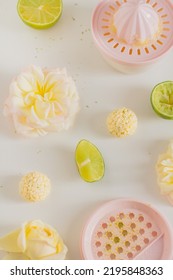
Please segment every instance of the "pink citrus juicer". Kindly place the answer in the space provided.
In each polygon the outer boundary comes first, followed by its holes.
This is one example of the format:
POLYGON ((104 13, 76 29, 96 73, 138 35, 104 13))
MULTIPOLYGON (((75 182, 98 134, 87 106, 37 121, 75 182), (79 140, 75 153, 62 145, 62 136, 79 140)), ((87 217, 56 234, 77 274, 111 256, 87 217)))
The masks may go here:
POLYGON ((135 72, 147 68, 147 66, 151 65, 166 53, 173 45, 173 6, 169 0, 121 0, 117 1, 113 0, 104 0, 98 4, 94 11, 92 19, 92 32, 95 43, 102 55, 110 65, 122 72, 135 72))
POLYGON ((88 260, 170 260, 173 256, 173 234, 172 229, 166 219, 155 209, 149 205, 142 202, 129 199, 115 199, 117 200, 109 201, 96 210, 85 225, 82 236, 81 244, 82 258, 88 260))

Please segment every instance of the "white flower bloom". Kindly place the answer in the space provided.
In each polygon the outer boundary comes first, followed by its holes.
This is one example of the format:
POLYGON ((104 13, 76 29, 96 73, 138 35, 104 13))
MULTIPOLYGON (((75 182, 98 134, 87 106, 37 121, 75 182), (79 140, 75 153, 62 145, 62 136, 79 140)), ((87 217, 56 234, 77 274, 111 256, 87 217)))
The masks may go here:
POLYGON ((44 135, 49 132, 67 130, 73 123, 76 114, 79 110, 79 97, 76 88, 75 83, 72 78, 68 76, 65 69, 56 69, 48 71, 35 66, 30 66, 29 69, 19 74, 10 86, 10 93, 5 105, 4 111, 5 115, 10 116, 12 119, 16 132, 26 136, 33 136, 44 135))

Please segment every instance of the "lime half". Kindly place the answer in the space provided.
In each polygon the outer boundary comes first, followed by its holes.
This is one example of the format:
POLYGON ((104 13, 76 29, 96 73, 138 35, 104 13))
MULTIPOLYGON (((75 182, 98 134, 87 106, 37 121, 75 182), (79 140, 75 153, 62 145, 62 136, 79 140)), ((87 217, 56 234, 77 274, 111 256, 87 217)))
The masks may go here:
POLYGON ((18 13, 20 17, 23 21, 24 22, 32 27, 40 29, 47 28, 51 27, 53 25, 57 22, 61 15, 62 11, 62 0, 18 0, 17 9, 18 13))
POLYGON ((165 81, 155 86, 153 90, 152 91, 150 101, 151 99, 151 104, 154 110, 157 114, 163 118, 168 119, 173 119, 173 81, 165 81))
POLYGON ((75 158, 79 173, 83 180, 84 180, 88 182, 95 182, 101 179, 104 175, 104 170, 105 170, 103 157, 102 156, 100 152, 95 145, 94 145, 90 142, 86 140, 81 140, 78 144, 76 148, 75 154, 75 158))

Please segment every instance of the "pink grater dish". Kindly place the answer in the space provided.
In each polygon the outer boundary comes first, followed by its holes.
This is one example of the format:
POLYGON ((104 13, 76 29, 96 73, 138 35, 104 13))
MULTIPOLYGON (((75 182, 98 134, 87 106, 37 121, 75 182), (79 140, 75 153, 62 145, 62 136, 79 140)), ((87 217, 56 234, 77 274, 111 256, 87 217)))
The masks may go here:
POLYGON ((121 0, 117 1, 113 0, 104 0, 99 3, 94 11, 92 19, 92 32, 95 43, 102 55, 109 64, 120 71, 128 73, 143 70, 157 61, 173 46, 173 6, 169 0, 121 0))
POLYGON ((144 203, 129 199, 118 199, 106 203, 96 210, 87 223, 82 234, 81 247, 82 255, 83 259, 90 260, 157 260, 172 259, 173 255, 173 233, 171 227, 162 215, 152 207, 144 203))

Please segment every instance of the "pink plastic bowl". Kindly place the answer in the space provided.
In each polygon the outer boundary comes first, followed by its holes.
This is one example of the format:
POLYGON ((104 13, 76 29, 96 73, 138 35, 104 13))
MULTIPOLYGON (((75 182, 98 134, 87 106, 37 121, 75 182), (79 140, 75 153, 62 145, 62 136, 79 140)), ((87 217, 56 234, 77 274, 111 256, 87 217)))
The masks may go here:
POLYGON ((119 199, 111 201, 104 204, 94 212, 86 224, 83 231, 81 242, 81 250, 83 259, 90 260, 128 260, 132 259, 137 260, 169 260, 173 258, 173 234, 172 229, 166 219, 155 209, 149 205, 142 202, 129 199, 119 199))
MULTIPOLYGON (((99 3, 93 12, 92 23, 92 33, 96 46, 106 61, 113 67, 122 72, 129 73, 144 70, 160 59, 173 45, 173 6, 169 0, 149 0, 139 1, 143 6, 150 5, 150 11, 151 7, 156 17, 158 14, 161 29, 160 33, 151 40, 151 38, 146 42, 142 44, 132 44, 118 38, 115 28, 112 28, 112 24, 117 11, 124 5, 124 6, 136 0, 121 0, 117 1, 113 0, 104 0, 99 3)), ((142 20, 136 27, 137 32, 143 32, 147 34, 146 29, 150 27, 145 28, 145 23, 147 22, 147 17, 152 17, 151 13, 145 12, 146 20, 142 20)), ((134 13, 132 13, 132 18, 129 17, 129 25, 128 21, 124 21, 125 27, 128 28, 132 26, 134 32, 134 13)), ((120 20, 121 27, 123 32, 122 22, 120 20)), ((148 20, 148 25, 149 25, 151 20, 148 20)), ((143 38, 146 34, 141 35, 143 38)), ((139 10, 141 14, 141 9, 139 9, 139 10)))

